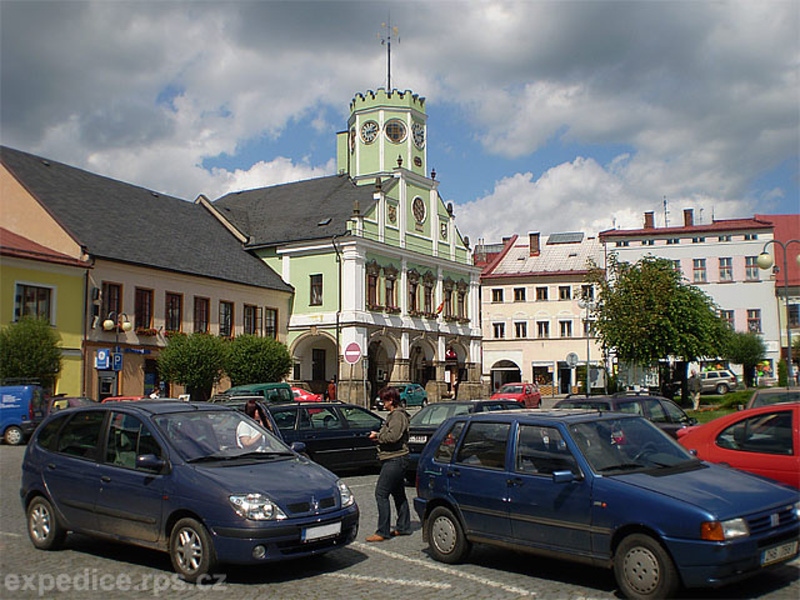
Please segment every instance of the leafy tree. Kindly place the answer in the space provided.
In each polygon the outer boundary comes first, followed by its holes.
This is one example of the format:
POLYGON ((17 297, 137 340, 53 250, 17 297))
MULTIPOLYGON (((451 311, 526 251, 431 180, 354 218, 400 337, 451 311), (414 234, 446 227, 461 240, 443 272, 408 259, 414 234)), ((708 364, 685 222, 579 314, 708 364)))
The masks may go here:
POLYGON ((750 332, 731 332, 728 338, 725 356, 734 363, 743 365, 743 373, 745 385, 750 388, 753 384, 756 365, 763 360, 766 355, 766 347, 761 336, 750 332))
POLYGON ((615 351, 619 360, 643 366, 652 366, 660 359, 675 356, 688 361, 701 357, 721 355, 729 330, 725 322, 718 317, 716 307, 711 298, 697 287, 685 284, 671 260, 647 256, 633 264, 616 261, 616 256, 611 254, 606 272, 594 265, 587 279, 600 289, 594 314, 595 318, 594 332, 604 346, 615 351))
POLYGON ((166 347, 161 350, 158 359, 159 372, 162 379, 185 386, 194 401, 204 401, 209 399, 214 385, 219 382, 223 372, 226 350, 224 341, 219 337, 203 333, 194 333, 190 335, 177 335, 170 337, 166 347))
POLYGON ((43 387, 52 390, 62 367, 61 340, 59 335, 46 319, 35 319, 25 317, 0 331, 0 379, 23 379, 38 380, 43 387))
POLYGON ((286 346, 274 339, 249 335, 236 336, 229 344, 225 364, 225 371, 230 379, 233 386, 255 383, 277 382, 289 374, 292 364, 291 356, 286 346))

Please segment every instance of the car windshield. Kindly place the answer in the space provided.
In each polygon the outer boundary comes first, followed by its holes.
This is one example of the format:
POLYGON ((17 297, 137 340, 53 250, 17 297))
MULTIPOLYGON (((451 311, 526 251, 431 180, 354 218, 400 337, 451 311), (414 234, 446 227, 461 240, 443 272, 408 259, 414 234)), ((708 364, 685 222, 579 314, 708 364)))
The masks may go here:
POLYGON ((558 404, 558 408, 571 408, 576 409, 599 410, 604 410, 608 411, 612 409, 608 402, 600 402, 588 400, 566 400, 568 401, 563 401, 558 404))
POLYGON ((642 418, 606 419, 577 423, 570 426, 571 436, 594 471, 598 473, 609 475, 644 469, 656 469, 699 464, 699 461, 650 422, 642 418))
POLYGON ((781 402, 785 402, 800 401, 800 389, 793 390, 783 390, 781 391, 771 390, 760 391, 755 394, 752 401, 751 406, 754 407, 764 406, 781 402))
POLYGON ((285 444, 253 420, 238 411, 230 410, 181 412, 158 415, 154 420, 157 426, 170 441, 175 449, 184 460, 195 462, 206 460, 227 460, 244 456, 260 458, 267 458, 279 456, 291 456, 292 452, 285 444))
POLYGON ((504 394, 518 393, 522 393, 523 389, 521 385, 505 385, 500 388, 499 393, 504 394))
POLYGON ((411 417, 410 422, 410 426, 431 426, 438 425, 451 416, 465 414, 469 414, 469 406, 464 404, 433 404, 424 408, 411 417))

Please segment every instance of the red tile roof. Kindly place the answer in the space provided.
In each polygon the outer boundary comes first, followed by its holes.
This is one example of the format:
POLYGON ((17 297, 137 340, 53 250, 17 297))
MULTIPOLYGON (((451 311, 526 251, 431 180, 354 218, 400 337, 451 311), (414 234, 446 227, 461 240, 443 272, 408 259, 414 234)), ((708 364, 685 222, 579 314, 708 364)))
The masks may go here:
POLYGON ((64 254, 53 250, 24 237, 0 227, 0 255, 4 256, 20 258, 83 268, 87 268, 91 265, 87 263, 64 254))

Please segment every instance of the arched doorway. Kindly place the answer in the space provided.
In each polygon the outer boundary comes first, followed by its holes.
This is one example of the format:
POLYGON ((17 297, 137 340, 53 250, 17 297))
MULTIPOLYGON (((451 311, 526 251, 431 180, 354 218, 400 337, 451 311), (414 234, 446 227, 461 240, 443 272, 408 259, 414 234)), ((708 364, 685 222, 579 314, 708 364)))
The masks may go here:
POLYGON ((409 377, 412 383, 416 383, 425 388, 428 381, 436 379, 436 368, 434 363, 435 353, 433 346, 427 340, 419 339, 412 342, 410 349, 409 364, 409 377))
POLYGON ((460 343, 456 341, 452 341, 447 344, 445 352, 445 380, 447 387, 445 395, 453 399, 457 399, 459 387, 462 382, 468 380, 468 375, 466 367, 466 362, 468 354, 466 348, 460 343))
POLYGON ((520 368, 513 361, 507 360, 500 360, 493 364, 490 371, 491 375, 492 387, 493 392, 505 383, 518 382, 522 382, 522 374, 520 368))
POLYGON ((311 390, 316 393, 323 393, 327 382, 337 374, 337 364, 339 359, 335 340, 328 334, 324 332, 310 333, 304 334, 295 341, 291 350, 291 355, 293 359, 292 381, 307 383, 311 390))
POLYGON ((367 386, 370 400, 370 404, 374 403, 377 392, 383 387, 389 384, 393 375, 396 352, 396 344, 389 338, 381 334, 373 337, 369 343, 368 354, 367 386))

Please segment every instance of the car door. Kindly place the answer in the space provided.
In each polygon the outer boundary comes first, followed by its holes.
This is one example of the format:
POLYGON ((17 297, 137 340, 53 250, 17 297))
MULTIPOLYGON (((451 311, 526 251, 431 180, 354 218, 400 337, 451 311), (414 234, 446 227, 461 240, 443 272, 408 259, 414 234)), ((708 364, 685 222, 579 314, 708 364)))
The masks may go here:
POLYGON ((56 508, 65 518, 67 528, 77 530, 96 530, 98 526, 94 510, 95 501, 100 485, 97 459, 99 455, 100 442, 107 411, 101 410, 79 411, 70 417, 62 429, 42 469, 43 482, 56 508))
POLYGON ((162 449, 147 426, 136 416, 112 411, 106 438, 105 460, 98 466, 99 490, 96 498, 95 509, 98 524, 101 531, 117 536, 149 542, 157 541, 160 535, 162 519, 162 506, 167 475, 146 471, 136 467, 137 455, 154 454, 159 457, 164 457, 162 449))
MULTIPOLYGON (((348 461, 352 453, 353 444, 345 424, 335 408, 331 406, 310 406, 300 405, 295 408, 297 416, 293 433, 294 441, 303 441, 306 445, 306 452, 312 460, 332 470, 349 466, 348 461)), ((280 427, 280 420, 277 412, 273 414, 280 427)))
POLYGON ((454 460, 446 468, 449 493, 456 502, 463 518, 468 535, 496 539, 510 539, 511 531, 508 510, 509 488, 509 474, 506 468, 506 457, 511 423, 478 421, 471 422, 463 436, 454 460))
POLYGON ((377 457, 377 444, 368 437, 372 431, 378 431, 384 420, 361 407, 350 405, 343 405, 336 408, 342 417, 343 421, 346 425, 349 438, 352 445, 351 455, 347 460, 354 465, 365 466, 375 466, 379 464, 377 457))
POLYGON ((557 427, 520 424, 514 451, 513 472, 509 478, 508 499, 509 515, 513 537, 520 543, 531 546, 575 554, 591 554, 591 484, 583 478, 576 459, 568 447, 561 432, 557 427), (552 474, 558 471, 571 471, 576 478, 571 481, 556 483, 552 474))

